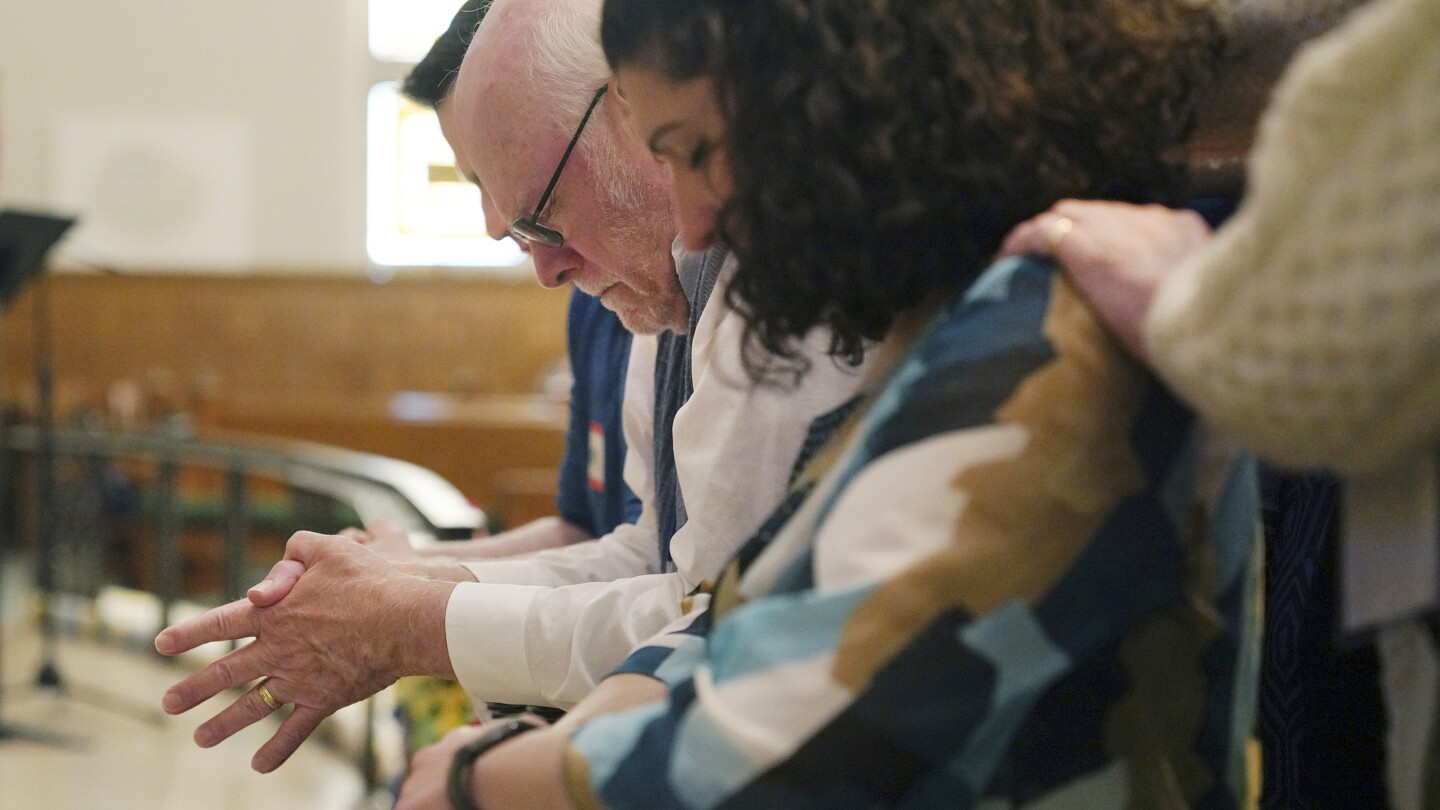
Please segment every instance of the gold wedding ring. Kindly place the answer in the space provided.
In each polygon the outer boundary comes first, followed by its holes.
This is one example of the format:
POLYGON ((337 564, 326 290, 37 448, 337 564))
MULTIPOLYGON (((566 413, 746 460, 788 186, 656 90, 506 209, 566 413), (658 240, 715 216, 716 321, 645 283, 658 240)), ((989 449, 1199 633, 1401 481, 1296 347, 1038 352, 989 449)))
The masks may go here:
POLYGON ((1058 256, 1058 252, 1061 242, 1074 230, 1075 224, 1071 217, 1061 216, 1054 221, 1048 230, 1047 245, 1048 251, 1051 256, 1058 256))
POLYGON ((283 704, 269 691, 266 685, 267 678, 261 680, 256 688, 256 692, 264 703, 273 711, 279 710, 283 704))

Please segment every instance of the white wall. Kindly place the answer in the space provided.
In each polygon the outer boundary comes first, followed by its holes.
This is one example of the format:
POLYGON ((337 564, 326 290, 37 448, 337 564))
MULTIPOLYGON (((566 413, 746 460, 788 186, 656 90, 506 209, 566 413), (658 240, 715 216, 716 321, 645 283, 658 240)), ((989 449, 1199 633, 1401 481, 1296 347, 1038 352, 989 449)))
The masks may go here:
POLYGON ((93 207, 90 237, 67 248, 73 254, 122 267, 159 264, 198 269, 358 269, 364 266, 365 98, 372 72, 366 48, 364 0, 0 0, 0 115, 6 129, 2 201, 49 206, 67 202, 93 207), (120 155, 105 165, 89 166, 97 152, 120 155), (128 140, 142 146, 108 153, 103 147, 128 140), (110 222, 109 231, 94 232, 102 221, 110 222))

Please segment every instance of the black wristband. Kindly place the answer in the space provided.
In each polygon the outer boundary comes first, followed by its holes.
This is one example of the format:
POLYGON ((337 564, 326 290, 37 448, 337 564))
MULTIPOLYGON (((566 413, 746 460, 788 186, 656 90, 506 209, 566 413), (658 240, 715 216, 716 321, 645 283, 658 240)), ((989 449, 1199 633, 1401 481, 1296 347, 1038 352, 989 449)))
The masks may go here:
POLYGON ((458 749, 451 764, 447 785, 449 799, 455 810, 481 810, 470 797, 470 774, 473 763, 488 750, 513 737, 539 727, 528 719, 514 718, 485 732, 482 736, 458 749))

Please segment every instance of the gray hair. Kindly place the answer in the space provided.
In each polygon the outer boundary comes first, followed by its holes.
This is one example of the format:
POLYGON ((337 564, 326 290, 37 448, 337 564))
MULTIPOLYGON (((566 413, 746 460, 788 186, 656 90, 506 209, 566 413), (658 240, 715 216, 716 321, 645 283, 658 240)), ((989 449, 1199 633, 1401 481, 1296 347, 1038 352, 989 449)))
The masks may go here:
POLYGON ((525 51, 527 58, 526 71, 528 82, 556 129, 563 130, 576 126, 597 89, 610 79, 610 71, 599 40, 599 20, 603 0, 553 0, 534 12, 536 17, 530 28, 530 41, 525 51))
MULTIPOLYGON (((568 132, 578 125, 596 90, 611 79, 611 72, 600 43, 599 23, 603 0, 552 0, 535 10, 526 55, 526 78, 540 108, 545 111, 542 120, 558 132, 568 132)), ((605 114, 603 99, 577 148, 591 164, 601 191, 613 204, 630 211, 643 204, 643 195, 628 178, 617 139, 628 135, 617 117, 605 114)))

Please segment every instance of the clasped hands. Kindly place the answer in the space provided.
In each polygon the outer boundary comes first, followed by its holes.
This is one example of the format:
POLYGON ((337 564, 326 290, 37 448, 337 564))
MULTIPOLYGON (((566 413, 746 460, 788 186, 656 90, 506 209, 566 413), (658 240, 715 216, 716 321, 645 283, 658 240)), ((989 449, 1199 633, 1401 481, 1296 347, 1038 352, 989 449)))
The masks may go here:
MULTIPOLYGON (((326 717, 342 707, 369 697, 404 675, 425 674, 454 678, 445 644, 444 615, 454 583, 405 570, 351 538, 300 532, 289 538, 284 559, 244 598, 165 629, 154 641, 157 651, 172 656, 211 642, 254 638, 254 642, 228 653, 170 688, 162 700, 168 714, 182 714, 221 692, 260 679, 272 701, 295 706, 276 733, 253 755, 252 768, 265 774, 282 765, 326 717)), ((194 740, 201 747, 211 747, 275 711, 258 690, 252 688, 196 729, 194 740)))

